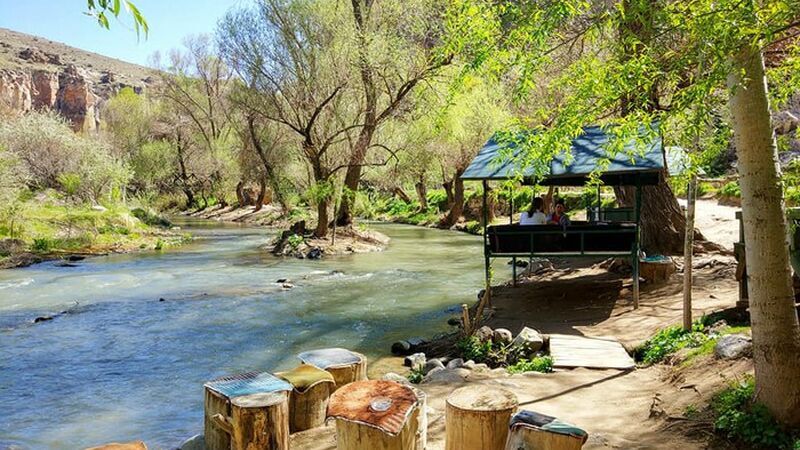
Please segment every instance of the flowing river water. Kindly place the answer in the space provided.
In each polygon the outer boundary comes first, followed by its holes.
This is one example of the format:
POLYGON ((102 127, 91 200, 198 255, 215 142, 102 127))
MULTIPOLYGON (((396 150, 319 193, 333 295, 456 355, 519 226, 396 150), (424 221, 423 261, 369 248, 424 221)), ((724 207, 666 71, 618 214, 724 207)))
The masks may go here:
POLYGON ((152 448, 175 449, 184 438, 202 432, 203 408, 202 383, 217 376, 246 371, 287 369, 298 363, 294 355, 305 349, 339 346, 360 351, 373 358, 387 354, 392 341, 413 336, 428 336, 447 329, 446 317, 458 314, 462 302, 472 302, 482 283, 483 271, 480 238, 460 233, 399 225, 379 224, 369 225, 393 238, 385 252, 328 258, 318 261, 274 258, 261 249, 275 231, 192 221, 182 225, 196 237, 194 243, 168 251, 91 258, 67 268, 53 262, 22 269, 0 271, 0 449, 55 448, 74 449, 114 441, 143 440, 152 448), (281 278, 290 278, 296 287, 284 291, 276 281, 281 278), (33 323, 39 316, 54 316, 52 320, 33 323))

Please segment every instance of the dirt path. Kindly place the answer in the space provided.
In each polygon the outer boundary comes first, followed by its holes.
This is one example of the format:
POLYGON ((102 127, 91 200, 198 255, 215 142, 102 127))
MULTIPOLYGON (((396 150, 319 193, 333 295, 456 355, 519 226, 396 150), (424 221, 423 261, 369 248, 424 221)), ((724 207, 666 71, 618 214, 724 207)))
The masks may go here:
MULTIPOLYGON (((729 250, 733 251, 733 243, 738 241, 739 233, 739 224, 734 214, 741 209, 736 207, 721 205, 715 199, 698 199, 696 205, 696 226, 708 240, 715 242, 722 245, 729 250)), ((683 206, 687 205, 685 200, 679 199, 679 203, 683 206)))

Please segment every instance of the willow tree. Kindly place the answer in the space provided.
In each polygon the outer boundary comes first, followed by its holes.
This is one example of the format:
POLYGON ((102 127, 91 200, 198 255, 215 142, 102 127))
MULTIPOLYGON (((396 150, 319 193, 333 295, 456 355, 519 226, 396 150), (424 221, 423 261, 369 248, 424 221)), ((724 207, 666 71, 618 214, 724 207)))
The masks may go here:
POLYGON ((347 96, 350 82, 345 65, 348 59, 347 47, 338 40, 334 22, 328 20, 328 3, 315 0, 259 0, 255 6, 231 10, 219 23, 217 38, 222 55, 236 72, 249 92, 242 96, 240 104, 259 119, 273 122, 295 137, 300 153, 309 166, 313 181, 308 193, 317 206, 317 224, 314 234, 319 238, 327 235, 330 221, 329 208, 335 190, 334 186, 336 173, 348 166, 341 161, 341 149, 346 144, 348 132, 359 127, 353 116, 353 104, 347 96))
MULTIPOLYGON (((352 146, 344 181, 348 192, 355 192, 358 188, 370 149, 375 147, 373 142, 379 128, 385 123, 401 115, 403 111, 412 108, 413 92, 426 82, 437 76, 451 61, 451 55, 439 51, 437 47, 441 32, 442 16, 446 3, 440 0, 416 0, 408 1, 386 0, 352 0, 349 8, 353 27, 343 27, 343 31, 350 28, 349 39, 356 50, 351 66, 359 81, 357 92, 359 98, 353 100, 361 106, 358 135, 352 146)), ((337 220, 339 225, 350 225, 353 220, 352 204, 353 196, 343 196, 337 220)))
POLYGON ((527 161, 539 168, 555 154, 567 150, 570 139, 579 134, 584 123, 602 123, 617 136, 606 150, 611 154, 619 152, 626 141, 638 135, 643 125, 667 119, 705 102, 709 86, 728 90, 742 195, 756 379, 756 400, 764 404, 783 424, 800 425, 800 328, 793 298, 780 175, 765 78, 762 49, 771 42, 792 38, 799 24, 800 3, 793 0, 694 0, 689 2, 629 0, 600 3, 586 1, 520 2, 498 4, 488 1, 467 0, 456 2, 448 22, 454 28, 449 46, 470 56, 473 64, 502 69, 502 73, 514 75, 521 97, 540 81, 537 76, 545 68, 560 65, 561 75, 550 82, 547 89, 558 94, 557 106, 535 112, 524 119, 539 131, 527 144, 527 161), (649 33, 631 33, 620 41, 618 30, 632 19, 625 14, 644 14, 649 33), (619 105, 632 97, 641 100, 622 112, 619 105), (629 58, 617 58, 624 47, 637 49, 629 58), (694 71, 701 57, 704 62, 702 72, 694 71), (656 108, 647 102, 657 95, 656 108))

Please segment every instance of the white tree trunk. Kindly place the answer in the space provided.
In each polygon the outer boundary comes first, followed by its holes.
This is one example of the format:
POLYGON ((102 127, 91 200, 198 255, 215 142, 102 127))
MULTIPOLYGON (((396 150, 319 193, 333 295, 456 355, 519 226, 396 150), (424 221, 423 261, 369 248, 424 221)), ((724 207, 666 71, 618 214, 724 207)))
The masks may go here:
POLYGON ((693 260, 694 226, 696 195, 697 176, 692 174, 689 181, 687 192, 686 225, 684 236, 684 267, 683 290, 683 328, 690 332, 692 325, 692 288, 693 280, 692 268, 693 260))
POLYGON ((728 82, 731 93, 730 101, 742 196, 742 213, 746 246, 746 257, 749 282, 750 313, 752 325, 757 400, 764 404, 778 420, 786 424, 800 425, 800 328, 794 300, 787 241, 787 231, 776 145, 771 124, 763 59, 759 49, 755 45, 745 43, 732 60, 733 66, 728 82))

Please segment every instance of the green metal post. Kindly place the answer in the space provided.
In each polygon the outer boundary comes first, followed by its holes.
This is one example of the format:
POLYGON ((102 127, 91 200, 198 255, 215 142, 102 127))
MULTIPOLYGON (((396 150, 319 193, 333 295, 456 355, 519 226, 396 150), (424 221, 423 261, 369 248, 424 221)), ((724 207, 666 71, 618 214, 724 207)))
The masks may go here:
POLYGON ((602 206, 601 197, 601 187, 598 183, 597 190, 597 214, 594 220, 598 222, 601 221, 601 204, 602 206))
POLYGON ((641 233, 640 226, 641 222, 640 218, 641 210, 641 197, 642 199, 641 186, 637 176, 636 189, 635 210, 636 230, 634 250, 632 257, 633 297, 634 309, 638 309, 639 305, 639 296, 640 292, 639 279, 639 257, 641 233))
POLYGON ((487 206, 488 208, 487 194, 488 184, 486 180, 482 181, 483 193, 482 197, 483 205, 482 211, 483 221, 484 256, 485 258, 485 279, 486 289, 489 289, 490 277, 490 249, 488 241, 488 213, 487 206))
MULTIPOLYGON (((510 209, 509 224, 513 224, 514 206, 514 196, 513 185, 509 185, 510 195, 510 209)), ((516 257, 512 257, 512 285, 516 288, 517 280, 517 276, 516 257)))

